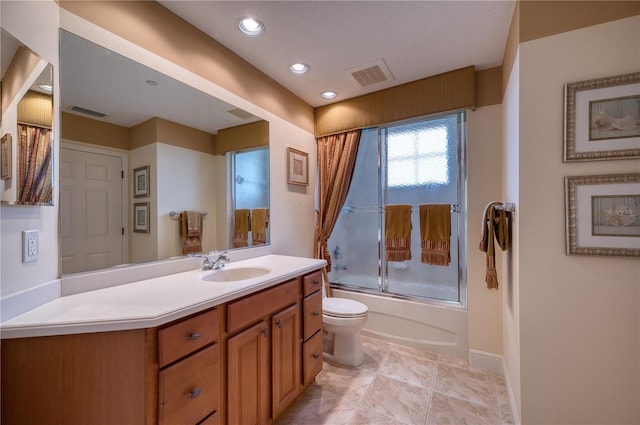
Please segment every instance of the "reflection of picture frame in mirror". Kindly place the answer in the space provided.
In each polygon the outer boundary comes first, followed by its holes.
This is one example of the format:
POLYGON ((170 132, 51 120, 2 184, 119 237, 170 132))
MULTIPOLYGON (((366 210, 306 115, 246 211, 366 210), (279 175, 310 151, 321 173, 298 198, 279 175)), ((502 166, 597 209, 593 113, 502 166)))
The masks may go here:
POLYGON ((288 182, 289 184, 304 185, 308 185, 308 153, 307 153, 288 147, 287 150, 287 168, 288 182))
POLYGON ((150 191, 149 173, 150 167, 148 166, 142 166, 144 167, 135 168, 133 171, 133 184, 134 198, 149 197, 150 191))
POLYGON ((144 203, 135 203, 134 206, 133 216, 134 232, 141 233, 149 233, 150 231, 149 221, 150 213, 149 208, 151 203, 148 202, 144 203))
POLYGON ((11 178, 12 149, 12 145, 11 136, 8 132, 0 138, 0 177, 2 180, 11 178))

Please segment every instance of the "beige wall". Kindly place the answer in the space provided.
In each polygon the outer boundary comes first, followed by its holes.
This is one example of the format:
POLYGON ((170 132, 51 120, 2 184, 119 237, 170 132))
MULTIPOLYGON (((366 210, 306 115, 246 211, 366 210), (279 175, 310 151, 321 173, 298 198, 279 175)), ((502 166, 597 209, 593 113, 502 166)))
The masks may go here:
MULTIPOLYGON (((51 207, 18 207, 4 206, 0 207, 0 225, 1 229, 0 254, 1 261, 0 274, 0 296, 2 297, 39 286, 44 283, 55 282, 59 275, 58 224, 58 205, 51 207), (23 264, 21 258, 22 230, 40 230, 40 259, 34 263, 23 264)), ((40 2, 2 1, 0 5, 0 13, 1 25, 23 44, 54 66, 54 93, 58 91, 58 37, 59 17, 56 4, 50 1, 40 2)), ((2 119, 2 134, 8 131, 15 134, 15 120, 6 120, 2 119)), ((59 121, 59 98, 54 95, 54 123, 59 121)), ((58 200, 58 172, 54 169, 54 186, 53 199, 58 200)), ((59 130, 54 124, 53 139, 59 141, 59 130)), ((58 144, 54 142, 53 149, 54 158, 58 157, 59 149, 58 144)))
MULTIPOLYGON (((513 259, 519 293, 519 327, 522 423, 640 423, 639 398, 640 349, 638 311, 640 307, 640 267, 637 258, 614 258, 565 255, 564 176, 633 172, 640 171, 640 160, 597 161, 566 164, 562 162, 563 126, 562 90, 565 83, 638 71, 640 60, 640 16, 621 20, 521 43, 519 49, 518 99, 519 117, 518 139, 504 138, 507 146, 517 142, 519 187, 518 218, 518 252, 513 259)), ((515 343, 507 338, 506 345, 515 343)))
MULTIPOLYGON (((485 282, 486 260, 485 254, 478 249, 478 245, 481 231, 481 219, 485 205, 490 201, 502 201, 502 175, 501 128, 497 125, 502 119, 502 104, 478 108, 467 115, 467 199, 468 283, 467 295, 468 301, 468 332, 470 349, 502 355, 502 312, 501 308, 504 279, 500 275, 500 286, 498 290, 488 290, 485 282)), ((499 251, 496 258, 498 268, 506 254, 499 251)))

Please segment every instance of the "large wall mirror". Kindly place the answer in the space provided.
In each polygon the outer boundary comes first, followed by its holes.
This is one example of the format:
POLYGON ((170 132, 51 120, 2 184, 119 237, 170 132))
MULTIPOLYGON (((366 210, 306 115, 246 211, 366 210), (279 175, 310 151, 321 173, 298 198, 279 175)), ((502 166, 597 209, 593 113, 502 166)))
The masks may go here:
POLYGON ((236 107, 67 31, 60 30, 60 97, 61 119, 60 182, 60 227, 62 273, 67 274, 178 257, 186 254, 256 246, 269 243, 269 159, 268 122, 236 107))
POLYGON ((53 205, 53 157, 52 153, 53 101, 53 68, 48 62, 2 29, 0 37, 2 49, 1 53, 2 73, 0 77, 1 83, 2 115, 0 141, 0 175, 2 187, 2 205, 32 205, 36 206, 53 205))

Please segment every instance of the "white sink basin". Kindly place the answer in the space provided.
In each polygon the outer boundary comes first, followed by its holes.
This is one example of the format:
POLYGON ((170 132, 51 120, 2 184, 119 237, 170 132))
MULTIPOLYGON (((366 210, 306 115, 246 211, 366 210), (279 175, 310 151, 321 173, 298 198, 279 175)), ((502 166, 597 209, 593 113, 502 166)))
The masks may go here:
POLYGON ((271 269, 264 267, 239 267, 237 268, 233 268, 217 270, 209 272, 201 276, 199 279, 210 282, 228 282, 246 280, 262 276, 269 273, 271 269))

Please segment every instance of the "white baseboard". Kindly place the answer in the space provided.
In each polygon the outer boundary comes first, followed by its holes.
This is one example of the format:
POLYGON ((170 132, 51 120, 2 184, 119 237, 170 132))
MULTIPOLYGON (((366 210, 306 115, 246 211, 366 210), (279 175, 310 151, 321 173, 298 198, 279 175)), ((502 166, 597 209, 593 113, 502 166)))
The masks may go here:
POLYGON ((516 404, 516 402, 509 376, 506 363, 503 357, 502 361, 503 369, 503 374, 505 381, 505 385, 508 393, 511 410, 513 421, 515 425, 521 424, 519 413, 516 404))
POLYGON ((476 350, 469 350, 469 365, 473 368, 492 372, 504 378, 505 384, 509 399, 509 404, 514 424, 521 424, 520 419, 516 405, 516 403, 507 367, 503 357, 495 354, 476 350))

